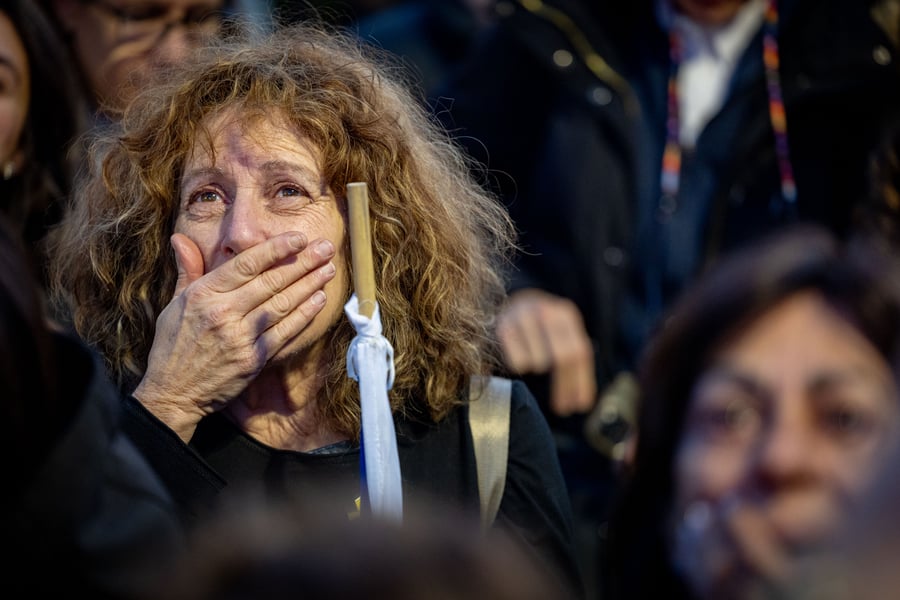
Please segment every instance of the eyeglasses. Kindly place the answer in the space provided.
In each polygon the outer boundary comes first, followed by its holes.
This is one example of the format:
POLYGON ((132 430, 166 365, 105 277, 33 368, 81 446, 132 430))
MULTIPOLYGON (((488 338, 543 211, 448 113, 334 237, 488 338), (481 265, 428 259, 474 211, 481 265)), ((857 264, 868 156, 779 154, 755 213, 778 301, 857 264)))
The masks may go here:
POLYGON ((95 7, 114 20, 117 30, 117 36, 120 42, 142 41, 157 44, 173 29, 178 26, 184 27, 191 36, 199 39, 217 33, 222 23, 222 15, 219 7, 212 8, 208 5, 198 5, 176 12, 169 5, 158 3, 146 2, 129 6, 119 6, 106 0, 81 0, 83 4, 95 7))

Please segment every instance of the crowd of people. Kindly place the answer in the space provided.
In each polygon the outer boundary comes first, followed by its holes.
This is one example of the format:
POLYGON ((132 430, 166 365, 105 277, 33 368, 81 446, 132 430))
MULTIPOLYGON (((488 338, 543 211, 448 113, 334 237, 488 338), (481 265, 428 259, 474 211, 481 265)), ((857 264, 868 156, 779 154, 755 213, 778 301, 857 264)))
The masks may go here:
POLYGON ((17 580, 19 596, 76 589, 103 598, 418 597, 550 598, 564 600, 778 598, 856 598, 869 577, 891 585, 888 553, 899 537, 883 524, 895 493, 900 413, 900 0, 641 0, 628 4, 584 0, 352 3, 246 0, 6 0, 0 4, 0 212, 3 412, 11 427, 4 455, 14 484, 3 529, 20 550, 11 566, 26 573, 52 560, 61 576, 17 580), (364 343, 378 344, 388 364, 386 404, 402 495, 399 524, 373 508, 371 438, 353 352, 364 343), (371 253, 377 309, 362 320, 356 315, 360 243, 371 253), (367 183, 367 235, 351 238, 349 188, 367 183))
POLYGON ((555 432, 586 553, 599 559, 609 506, 620 482, 620 452, 638 400, 634 380, 640 354, 668 308, 698 274, 721 257, 767 234, 797 221, 814 221, 844 236, 867 192, 871 154, 897 117, 900 104, 896 16, 890 16, 890 2, 770 0, 638 0, 627 3, 588 0, 503 1, 504 12, 474 51, 468 65, 447 81, 440 94, 444 124, 487 168, 486 184, 498 192, 521 233, 521 246, 498 330, 509 370, 526 376, 555 432))

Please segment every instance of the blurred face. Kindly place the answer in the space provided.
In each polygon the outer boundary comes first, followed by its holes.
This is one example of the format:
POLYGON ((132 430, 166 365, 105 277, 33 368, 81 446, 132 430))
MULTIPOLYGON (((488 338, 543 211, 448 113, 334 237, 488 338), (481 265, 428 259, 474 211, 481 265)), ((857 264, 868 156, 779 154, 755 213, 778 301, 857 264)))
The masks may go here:
POLYGON ((6 176, 3 172, 9 164, 13 165, 14 170, 18 170, 21 159, 19 148, 21 134, 25 124, 30 100, 30 82, 29 65, 25 49, 19 36, 8 17, 0 11, 0 175, 6 176))
POLYGON ((329 188, 320 170, 318 149, 279 120, 259 120, 250 125, 236 121, 230 113, 213 118, 207 125, 213 134, 214 158, 206 148, 198 147, 186 163, 180 197, 181 206, 174 230, 188 236, 199 248, 204 260, 204 272, 209 272, 245 250, 281 233, 294 230, 304 233, 311 244, 319 239, 331 240, 336 250, 333 262, 338 272, 325 286, 326 305, 303 332, 271 360, 276 362, 310 347, 342 316, 343 302, 348 285, 348 268, 344 250, 345 224, 342 206, 329 188))
POLYGON ((224 0, 54 0, 54 6, 60 21, 71 38, 74 51, 98 101, 113 112, 121 111, 141 87, 151 71, 186 59, 192 50, 218 31, 221 23, 217 10, 222 8, 224 0))
POLYGON ((683 435, 675 460, 676 499, 673 556, 701 596, 747 597, 741 594, 759 582, 778 580, 788 574, 795 560, 825 541, 869 484, 873 474, 900 430, 897 390, 887 362, 861 334, 826 305, 817 294, 806 292, 790 297, 754 322, 746 331, 724 346, 693 389, 683 435))
POLYGON ((673 4, 678 11, 683 13, 693 20, 705 25, 712 26, 723 25, 731 20, 748 0, 672 0, 673 4))

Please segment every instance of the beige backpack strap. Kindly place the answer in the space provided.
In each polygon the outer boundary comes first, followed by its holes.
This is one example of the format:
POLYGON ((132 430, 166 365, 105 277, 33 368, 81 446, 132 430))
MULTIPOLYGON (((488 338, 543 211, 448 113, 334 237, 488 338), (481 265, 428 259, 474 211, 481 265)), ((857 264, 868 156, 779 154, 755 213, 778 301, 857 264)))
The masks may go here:
POLYGON ((511 396, 511 380, 505 378, 474 376, 470 381, 469 423, 474 445, 483 530, 487 530, 493 523, 496 517, 504 491, 508 456, 511 396))

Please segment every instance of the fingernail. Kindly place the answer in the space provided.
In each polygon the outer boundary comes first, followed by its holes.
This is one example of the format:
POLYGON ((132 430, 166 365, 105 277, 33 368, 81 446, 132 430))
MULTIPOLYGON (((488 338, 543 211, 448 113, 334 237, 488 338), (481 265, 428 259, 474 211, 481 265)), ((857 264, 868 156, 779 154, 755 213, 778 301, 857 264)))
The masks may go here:
POLYGON ((333 245, 330 241, 326 240, 320 240, 315 243, 314 251, 320 256, 324 257, 332 255, 334 251, 333 245))
POLYGON ((312 304, 317 305, 323 305, 325 302, 326 296, 324 292, 320 290, 318 290, 311 296, 310 300, 312 304))
POLYGON ((323 275, 328 276, 334 275, 336 268, 334 263, 330 262, 323 266, 321 271, 323 275))

